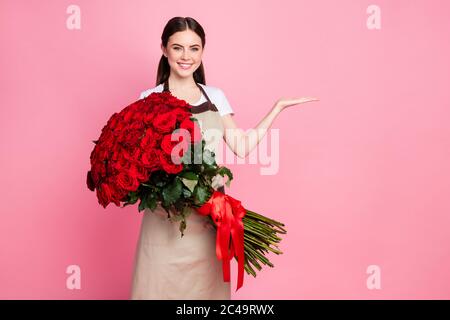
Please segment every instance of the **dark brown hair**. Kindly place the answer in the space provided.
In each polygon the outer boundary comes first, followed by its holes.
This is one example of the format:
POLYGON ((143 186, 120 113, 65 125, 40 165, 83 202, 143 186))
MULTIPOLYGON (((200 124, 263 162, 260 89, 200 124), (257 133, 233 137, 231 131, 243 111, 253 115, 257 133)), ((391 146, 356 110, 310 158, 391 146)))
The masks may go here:
MULTIPOLYGON (((202 49, 205 45, 205 34, 203 29, 201 25, 194 19, 190 17, 174 17, 169 20, 164 28, 161 38, 162 43, 164 47, 167 47, 168 40, 171 35, 177 32, 182 31, 189 29, 196 33, 201 39, 202 43, 202 49)), ((168 58, 162 54, 159 63, 157 73, 156 81, 156 85, 163 83, 169 78, 170 72, 170 66, 168 62, 168 58)), ((194 81, 202 84, 206 85, 203 63, 203 61, 193 74, 194 81)))

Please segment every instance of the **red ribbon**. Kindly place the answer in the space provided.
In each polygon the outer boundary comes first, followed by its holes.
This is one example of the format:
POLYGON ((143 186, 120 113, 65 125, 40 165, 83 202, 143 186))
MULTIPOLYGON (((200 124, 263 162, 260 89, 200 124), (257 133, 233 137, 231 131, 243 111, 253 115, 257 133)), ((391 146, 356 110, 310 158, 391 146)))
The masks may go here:
POLYGON ((222 260, 223 268, 223 280, 230 283, 230 261, 236 253, 238 261, 238 279, 236 292, 243 285, 244 271, 244 226, 242 220, 246 213, 245 209, 242 207, 241 202, 221 192, 215 190, 209 200, 196 210, 202 215, 211 215, 214 222, 217 227, 216 246, 216 254, 218 259, 222 260), (231 248, 230 245, 230 235, 231 237, 231 248))

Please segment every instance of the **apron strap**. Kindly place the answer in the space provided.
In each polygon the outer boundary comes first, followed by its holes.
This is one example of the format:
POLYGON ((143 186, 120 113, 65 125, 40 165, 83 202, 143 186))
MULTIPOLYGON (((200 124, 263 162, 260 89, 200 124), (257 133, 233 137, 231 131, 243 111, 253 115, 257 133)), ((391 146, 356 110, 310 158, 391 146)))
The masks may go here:
MULTIPOLYGON (((193 114, 194 113, 199 113, 210 110, 215 112, 219 112, 216 106, 212 103, 209 97, 203 87, 198 83, 196 83, 196 84, 199 88, 207 100, 208 101, 196 106, 192 106, 191 110, 193 114)), ((164 87, 163 91, 167 91, 170 92, 169 87, 168 80, 167 78, 164 82, 164 87)))

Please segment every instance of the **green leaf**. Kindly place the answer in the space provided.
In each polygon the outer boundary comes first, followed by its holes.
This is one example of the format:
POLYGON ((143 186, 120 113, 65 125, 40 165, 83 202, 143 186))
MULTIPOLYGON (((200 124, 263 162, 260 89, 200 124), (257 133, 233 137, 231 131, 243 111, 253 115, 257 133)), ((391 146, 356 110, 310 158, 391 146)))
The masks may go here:
POLYGON ((154 211, 157 205, 157 201, 155 197, 153 196, 149 198, 147 202, 148 203, 148 207, 153 211, 154 211))
POLYGON ((217 174, 217 170, 218 170, 216 165, 203 164, 203 174, 207 175, 211 177, 215 176, 217 174))
POLYGON ((205 149, 203 152, 203 163, 207 164, 208 165, 214 165, 216 164, 215 159, 215 153, 208 149, 205 149))
POLYGON ((186 179, 193 180, 198 180, 198 175, 193 172, 187 171, 185 171, 181 173, 180 172, 179 176, 186 179))
POLYGON ((196 180, 191 180, 183 178, 181 178, 181 180, 185 186, 189 189, 190 192, 193 192, 196 185, 197 185, 198 181, 196 180))
POLYGON ((179 229, 181 233, 181 237, 185 236, 184 235, 184 231, 186 228, 186 220, 184 219, 182 220, 181 220, 179 229))
POLYGON ((228 186, 226 187, 230 187, 231 180, 233 179, 233 175, 231 171, 226 167, 223 166, 219 168, 218 173, 222 176, 227 175, 228 177, 228 179, 225 184, 228 186))
POLYGON ((200 142, 193 145, 192 155, 192 159, 191 159, 193 164, 202 164, 203 159, 202 158, 203 152, 204 140, 202 140, 200 144, 200 142))
POLYGON ((174 203, 174 207, 175 207, 177 213, 180 214, 181 214, 182 211, 185 203, 185 200, 181 195, 178 200, 174 203))
POLYGON ((135 204, 139 198, 137 192, 129 192, 128 195, 129 198, 128 201, 129 204, 135 204))
POLYGON ((193 164, 189 166, 190 170, 199 175, 201 175, 203 166, 202 164, 193 164))
POLYGON ((161 205, 167 213, 168 215, 169 220, 171 216, 169 209, 170 207, 170 204, 169 206, 164 203, 164 200, 161 204, 161 205))
POLYGON ((184 153, 181 159, 181 161, 182 163, 187 165, 192 163, 192 158, 193 154, 192 153, 192 149, 190 145, 189 147, 184 153))
POLYGON ((139 204, 138 209, 139 212, 144 211, 147 206, 147 200, 146 202, 147 197, 148 196, 144 195, 139 204))
POLYGON ((166 172, 162 170, 158 170, 158 171, 153 172, 150 178, 152 183, 158 187, 164 187, 169 181, 169 176, 166 172))
POLYGON ((173 222, 177 221, 181 221, 183 218, 182 214, 172 214, 170 218, 171 221, 173 222))
POLYGON ((162 189, 162 194, 165 204, 170 205, 174 203, 178 200, 181 195, 182 191, 182 184, 179 178, 177 177, 176 176, 172 183, 171 183, 162 189))
POLYGON ((203 205, 210 197, 211 195, 209 191, 208 192, 208 188, 200 185, 197 185, 194 190, 194 199, 195 203, 199 205, 203 205))
POLYGON ((185 206, 182 211, 182 213, 184 217, 188 217, 194 210, 191 210, 191 207, 185 206))
POLYGON ((182 193, 185 199, 186 198, 190 198, 192 195, 192 191, 188 190, 190 189, 184 188, 183 187, 182 193))

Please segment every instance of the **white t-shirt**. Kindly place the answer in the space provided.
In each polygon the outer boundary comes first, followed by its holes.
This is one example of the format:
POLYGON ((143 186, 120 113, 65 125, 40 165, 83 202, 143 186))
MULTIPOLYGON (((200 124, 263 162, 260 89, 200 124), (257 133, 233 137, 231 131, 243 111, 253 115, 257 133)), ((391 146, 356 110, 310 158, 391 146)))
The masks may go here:
MULTIPOLYGON (((205 91, 211 101, 217 108, 219 112, 220 116, 228 114, 234 115, 234 112, 227 99, 223 91, 219 88, 211 86, 205 85, 198 83, 205 91)), ((139 99, 142 99, 147 96, 154 92, 162 92, 164 88, 164 84, 162 83, 155 87, 146 90, 141 93, 139 99)), ((192 105, 199 105, 207 100, 203 93, 202 93, 201 97, 199 101, 192 105)))

